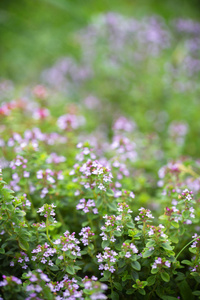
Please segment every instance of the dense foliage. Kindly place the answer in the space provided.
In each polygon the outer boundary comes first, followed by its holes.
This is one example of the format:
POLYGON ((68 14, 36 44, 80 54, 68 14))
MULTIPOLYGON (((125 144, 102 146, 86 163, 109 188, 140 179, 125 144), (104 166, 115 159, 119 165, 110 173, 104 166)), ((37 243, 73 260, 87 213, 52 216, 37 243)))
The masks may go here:
POLYGON ((191 20, 177 19, 168 26, 159 16, 141 19, 129 19, 113 12, 98 17, 87 27, 75 34, 74 38, 80 46, 80 58, 76 61, 71 57, 66 57, 42 72, 40 85, 26 87, 19 91, 11 81, 1 81, 0 131, 1 135, 0 143, 2 151, 0 161, 2 172, 0 179, 0 273, 2 277, 0 283, 1 299, 108 299, 197 299, 200 295, 200 229, 199 225, 200 217, 199 199, 200 195, 200 160, 194 157, 198 155, 199 141, 195 138, 200 129, 199 117, 197 107, 199 90, 198 77, 200 72, 199 43, 200 24, 191 20))

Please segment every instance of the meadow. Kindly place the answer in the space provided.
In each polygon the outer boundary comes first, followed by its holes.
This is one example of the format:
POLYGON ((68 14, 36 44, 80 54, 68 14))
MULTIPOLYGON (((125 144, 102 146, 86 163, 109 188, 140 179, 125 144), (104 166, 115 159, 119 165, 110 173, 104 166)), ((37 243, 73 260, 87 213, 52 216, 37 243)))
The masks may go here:
POLYGON ((194 300, 200 298, 200 154, 199 84, 200 66, 200 25, 197 2, 182 1, 182 7, 170 1, 160 4, 156 1, 136 3, 118 1, 114 2, 88 1, 87 5, 70 1, 36 1, 37 6, 25 0, 19 5, 10 1, 2 5, 0 20, 4 26, 0 29, 3 53, 0 86, 0 293, 0 299, 34 300, 91 299, 133 299, 194 300), (32 9, 32 16, 27 15, 32 9))

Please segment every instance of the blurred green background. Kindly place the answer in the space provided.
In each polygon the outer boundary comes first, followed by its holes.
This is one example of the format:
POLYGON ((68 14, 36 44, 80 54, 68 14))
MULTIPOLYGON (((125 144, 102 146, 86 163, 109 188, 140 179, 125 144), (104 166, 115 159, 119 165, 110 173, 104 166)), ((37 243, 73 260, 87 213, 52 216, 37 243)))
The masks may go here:
MULTIPOLYGON (((200 22, 200 0, 195 0, 80 0, 0 0, 0 79, 11 79, 17 88, 36 84, 41 82, 41 73, 44 69, 53 66, 59 58, 69 56, 78 60, 80 56, 80 38, 78 41, 76 32, 91 23, 95 16, 101 13, 116 12, 128 17, 140 19, 144 17, 161 15, 172 32, 172 45, 158 57, 147 56, 138 68, 133 60, 130 65, 125 51, 125 63, 121 63, 117 72, 109 66, 109 50, 105 46, 107 42, 102 46, 101 37, 96 48, 96 57, 92 66, 95 75, 91 78, 78 85, 72 83, 70 92, 65 99, 75 102, 80 102, 90 94, 98 98, 106 109, 102 113, 100 123, 107 126, 107 132, 111 129, 116 115, 123 115, 134 120, 137 124, 140 131, 145 134, 156 133, 159 137, 159 143, 167 154, 166 158, 175 159, 181 155, 190 155, 199 158, 200 136, 199 100, 200 96, 199 71, 192 77, 187 75, 187 71, 181 69, 186 59, 191 57, 187 49, 188 38, 187 33, 185 40, 173 33, 173 29, 171 29, 172 21, 178 18, 191 19, 200 22), (185 143, 180 147, 174 147, 169 138, 169 128, 174 121, 186 124, 189 128, 185 143), (196 86, 185 91, 178 91, 176 85, 181 84, 185 85, 187 82, 196 86), (168 63, 172 71, 165 68, 168 63)), ((94 117, 92 130, 99 125, 95 117, 94 117)))
POLYGON ((55 62, 57 58, 70 54, 74 56, 78 55, 78 49, 76 42, 73 38, 73 32, 89 23, 93 15, 104 12, 113 11, 122 13, 122 14, 134 17, 139 17, 158 14, 162 16, 167 20, 179 17, 198 19, 200 18, 200 0, 194 0, 187 1, 181 0, 119 0, 30 0, 0 0, 0 77, 12 79, 16 82, 24 84, 28 83, 32 80, 37 80, 41 70, 55 62))

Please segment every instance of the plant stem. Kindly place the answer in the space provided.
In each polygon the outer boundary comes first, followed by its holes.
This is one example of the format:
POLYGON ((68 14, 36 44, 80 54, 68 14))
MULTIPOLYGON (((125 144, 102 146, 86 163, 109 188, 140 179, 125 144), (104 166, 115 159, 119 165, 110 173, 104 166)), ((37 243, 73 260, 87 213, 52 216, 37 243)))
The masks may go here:
POLYGON ((200 236, 199 236, 195 238, 184 246, 179 252, 175 258, 177 261, 178 256, 183 252, 185 248, 191 244, 191 243, 199 238, 200 238, 200 236))

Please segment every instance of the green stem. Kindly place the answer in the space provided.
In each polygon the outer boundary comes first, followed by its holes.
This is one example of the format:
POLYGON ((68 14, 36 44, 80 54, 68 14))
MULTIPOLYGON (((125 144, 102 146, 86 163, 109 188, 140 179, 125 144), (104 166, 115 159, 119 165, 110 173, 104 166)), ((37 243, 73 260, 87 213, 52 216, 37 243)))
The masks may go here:
MULTIPOLYGON (((90 218, 90 214, 88 217, 89 224, 91 228, 92 231, 95 232, 92 219, 90 218)), ((94 241, 94 248, 96 249, 97 248, 96 239, 94 239, 93 243, 94 241)), ((92 256, 93 256, 93 255, 92 254, 92 256)))
POLYGON ((57 210, 57 215, 59 219, 59 221, 63 224, 61 225, 65 225, 65 222, 60 211, 61 210, 57 210))
POLYGON ((111 289, 111 293, 113 293, 113 284, 112 277, 111 275, 109 282, 110 280, 111 289))
POLYGON ((142 230, 144 235, 145 235, 145 231, 146 227, 145 229, 146 225, 146 222, 144 221, 143 225, 143 229, 142 230))
POLYGON ((195 266, 199 257, 199 250, 200 250, 198 246, 197 250, 196 257, 194 261, 194 264, 195 266))
POLYGON ((195 238, 184 246, 179 252, 175 258, 177 261, 178 256, 182 253, 187 246, 188 246, 194 241, 200 238, 200 236, 199 236, 195 238))
POLYGON ((53 245, 53 244, 50 238, 49 233, 48 227, 49 225, 48 218, 47 216, 46 223, 46 232, 47 238, 51 245, 53 245))
POLYGON ((46 231, 47 239, 50 240, 49 234, 48 231, 48 224, 46 222, 46 231))

